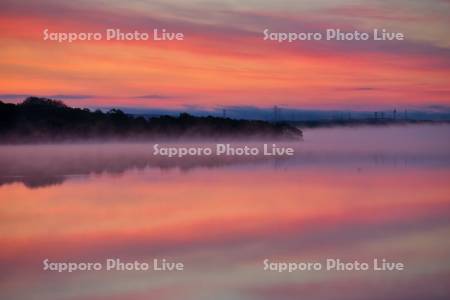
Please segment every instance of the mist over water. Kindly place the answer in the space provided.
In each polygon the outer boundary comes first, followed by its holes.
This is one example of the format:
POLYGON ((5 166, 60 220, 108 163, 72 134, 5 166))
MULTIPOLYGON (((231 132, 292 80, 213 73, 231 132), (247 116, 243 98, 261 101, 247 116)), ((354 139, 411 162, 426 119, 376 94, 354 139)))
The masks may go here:
MULTIPOLYGON (((152 144, 77 144, 0 146, 0 266, 0 299, 7 299, 274 299, 447 299, 450 294, 448 279, 450 275, 450 197, 450 125, 304 129, 304 140, 292 143, 273 142, 296 148, 293 157, 201 157, 161 158, 152 155, 152 144), (151 262, 155 257, 184 262, 185 270, 181 272, 85 272, 63 273, 42 271, 42 260, 46 258, 55 261, 104 261, 108 257, 151 262), (367 261, 377 258, 403 262, 407 270, 400 272, 313 272, 279 273, 263 271, 263 262, 267 258, 274 261, 322 261, 328 258, 367 261)), ((200 145, 192 142, 177 145, 200 145)), ((205 141, 201 145, 213 144, 205 141)))
POLYGON ((49 184, 58 184, 71 177, 92 175, 105 173, 122 174, 131 169, 149 169, 153 168, 161 170, 179 169, 185 171, 201 168, 217 168, 243 165, 249 167, 263 164, 265 168, 281 166, 295 168, 300 165, 353 167, 356 165, 373 167, 380 164, 391 165, 432 165, 436 167, 448 167, 450 163, 450 125, 431 125, 427 126, 404 126, 306 129, 304 140, 294 142, 264 141, 243 143, 234 141, 223 141, 219 143, 227 143, 234 147, 248 146, 262 148, 262 144, 290 147, 295 149, 295 156, 274 157, 261 155, 253 156, 200 155, 196 156, 172 157, 153 155, 153 145, 157 143, 162 147, 215 147, 218 141, 156 141, 152 143, 117 143, 53 144, 0 146, 0 185, 15 182, 22 182, 31 187, 49 184))

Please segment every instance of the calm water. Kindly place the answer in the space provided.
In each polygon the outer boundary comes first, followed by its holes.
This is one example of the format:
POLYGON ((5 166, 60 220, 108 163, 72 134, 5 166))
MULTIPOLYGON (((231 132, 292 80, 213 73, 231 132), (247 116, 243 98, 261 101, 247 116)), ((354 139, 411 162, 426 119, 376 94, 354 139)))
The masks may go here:
POLYGON ((0 299, 69 299, 73 300, 128 299, 325 299, 450 299, 450 126, 409 126, 396 127, 306 130, 304 140, 295 144, 296 156, 287 159, 255 158, 207 158, 159 159, 152 156, 151 144, 0 146, 0 299), (392 272, 356 271, 318 271, 286 273, 263 271, 263 260, 294 262, 310 261, 323 262, 328 258, 338 258, 345 261, 371 262, 374 257, 405 263, 407 270, 392 272), (42 261, 47 258, 57 262, 103 262, 108 258, 152 263, 153 258, 184 262, 185 270, 181 272, 157 271, 101 271, 62 273, 43 271, 42 261))

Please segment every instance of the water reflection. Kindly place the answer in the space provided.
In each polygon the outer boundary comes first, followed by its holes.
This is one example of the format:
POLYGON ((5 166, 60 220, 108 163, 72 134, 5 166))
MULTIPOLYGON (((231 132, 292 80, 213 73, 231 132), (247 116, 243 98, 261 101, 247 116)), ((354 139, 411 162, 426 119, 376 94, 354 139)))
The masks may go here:
POLYGON ((65 151, 50 152, 52 145, 40 149, 15 151, 23 159, 12 164, 14 154, 10 150, 8 159, 2 159, 2 174, 17 175, 27 169, 37 177, 44 175, 65 174, 64 182, 29 189, 20 178, 0 187, 1 222, 0 231, 0 298, 8 299, 300 299, 447 299, 450 291, 447 285, 450 273, 449 253, 450 213, 449 160, 448 127, 442 137, 425 140, 422 135, 436 134, 435 128, 419 128, 385 129, 385 136, 409 135, 409 130, 418 130, 417 139, 406 143, 390 142, 374 150, 363 143, 370 131, 351 138, 360 146, 343 145, 338 138, 333 148, 328 140, 337 135, 345 140, 354 131, 305 131, 305 141, 299 145, 299 155, 287 160, 254 159, 190 162, 176 161, 158 162, 149 157, 147 147, 117 145, 113 154, 98 147, 62 146, 65 151), (364 261, 375 257, 403 261, 408 269, 401 273, 316 272, 312 273, 270 273, 262 271, 264 259, 295 261, 318 261, 328 257, 364 261), (44 257, 56 261, 93 261, 117 257, 131 261, 135 259, 150 261, 155 257, 183 261, 187 269, 181 273, 151 272, 48 273, 41 270, 44 257))
MULTIPOLYGON (((292 157, 265 157, 261 155, 256 157, 228 156, 202 156, 186 158, 170 158, 153 156, 152 144, 98 144, 11 146, 0 146, 0 185, 17 182, 21 182, 30 188, 35 188, 60 184, 71 177, 105 173, 112 174, 121 174, 130 169, 156 168, 162 170, 179 169, 187 172, 197 168, 219 168, 236 165, 253 165, 262 164, 266 167, 283 168, 310 165, 316 167, 333 165, 338 166, 355 166, 360 169, 368 166, 381 165, 393 166, 404 165, 416 165, 440 167, 450 167, 450 139, 447 138, 450 126, 400 126, 384 128, 365 128, 305 130, 305 141, 283 145, 295 148, 296 155, 292 157)), ((200 145, 214 147, 213 143, 166 143, 172 146, 196 146, 200 145)), ((262 143, 248 144, 262 149, 262 143)))

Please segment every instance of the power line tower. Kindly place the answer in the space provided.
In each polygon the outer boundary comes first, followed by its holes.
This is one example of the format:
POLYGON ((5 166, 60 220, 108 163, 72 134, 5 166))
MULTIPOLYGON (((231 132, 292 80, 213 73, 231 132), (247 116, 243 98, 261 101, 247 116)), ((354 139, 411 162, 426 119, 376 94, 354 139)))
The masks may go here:
POLYGON ((275 105, 273 109, 273 116, 274 122, 278 122, 279 120, 279 108, 275 105))

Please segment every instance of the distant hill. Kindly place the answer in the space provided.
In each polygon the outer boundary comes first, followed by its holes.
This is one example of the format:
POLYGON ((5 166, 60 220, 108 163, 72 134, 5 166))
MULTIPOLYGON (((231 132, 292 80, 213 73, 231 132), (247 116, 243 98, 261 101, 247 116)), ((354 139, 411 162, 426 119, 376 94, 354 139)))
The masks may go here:
POLYGON ((237 120, 227 118, 209 117, 195 117, 183 112, 178 117, 168 116, 163 116, 147 118, 128 115, 117 109, 112 109, 105 113, 99 110, 93 111, 86 109, 72 108, 60 101, 45 98, 29 97, 20 104, 8 104, 0 101, 0 143, 47 142, 100 140, 145 140, 157 138, 230 138, 297 139, 302 136, 302 132, 294 126, 282 123, 272 123, 263 121, 237 120))

